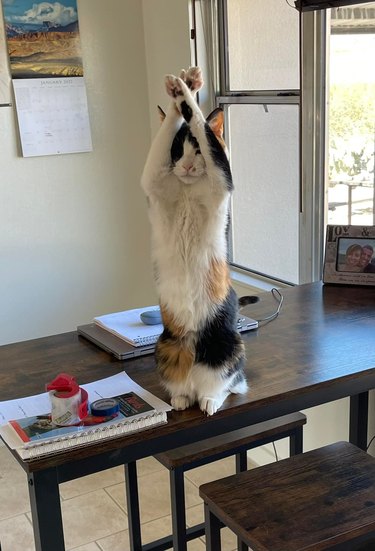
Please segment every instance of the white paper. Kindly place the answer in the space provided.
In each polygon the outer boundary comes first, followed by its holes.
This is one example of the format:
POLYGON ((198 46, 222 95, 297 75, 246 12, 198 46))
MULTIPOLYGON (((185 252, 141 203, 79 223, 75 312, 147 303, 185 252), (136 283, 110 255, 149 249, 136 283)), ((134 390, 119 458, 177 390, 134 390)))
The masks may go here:
POLYGON ((27 157, 92 151, 92 145, 85 84, 84 77, 51 78, 14 79, 13 82, 23 156, 27 157))
MULTIPOLYGON (((171 406, 150 393, 132 380, 124 371, 113 376, 80 386, 88 392, 90 403, 101 398, 107 398, 130 392, 134 392, 159 411, 167 411, 171 410, 171 406)), ((45 414, 51 411, 51 406, 48 392, 24 398, 0 402, 0 425, 12 420, 45 414)))
POLYGON ((24 418, 42 414, 50 411, 51 409, 48 393, 43 393, 38 395, 12 400, 0 402, 0 424, 3 424, 10 420, 24 418))
POLYGON ((145 344, 150 344, 155 343, 163 331, 163 324, 147 325, 142 322, 140 318, 140 314, 146 312, 159 309, 158 306, 151 306, 149 307, 129 310, 98 316, 93 319, 95 323, 118 337, 130 343, 134 346, 141 346, 145 344))

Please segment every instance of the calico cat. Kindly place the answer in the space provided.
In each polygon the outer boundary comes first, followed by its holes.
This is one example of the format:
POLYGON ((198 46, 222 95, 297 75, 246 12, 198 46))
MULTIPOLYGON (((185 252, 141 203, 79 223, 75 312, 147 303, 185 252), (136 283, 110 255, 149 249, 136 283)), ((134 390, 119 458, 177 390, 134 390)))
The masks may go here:
POLYGON ((238 300, 230 281, 226 235, 229 202, 233 186, 226 148, 223 138, 223 112, 217 108, 206 120, 195 100, 195 94, 203 85, 201 70, 197 66, 181 72, 180 78, 170 75, 165 78, 166 90, 171 99, 169 107, 148 155, 141 183, 148 199, 149 213, 152 230, 154 274, 158 292, 164 330, 156 345, 156 362, 162 381, 171 396, 171 405, 180 411, 198 402, 201 410, 209 415, 215 414, 229 393, 244 393, 248 388, 243 369, 245 360, 244 345, 237 330, 238 300))

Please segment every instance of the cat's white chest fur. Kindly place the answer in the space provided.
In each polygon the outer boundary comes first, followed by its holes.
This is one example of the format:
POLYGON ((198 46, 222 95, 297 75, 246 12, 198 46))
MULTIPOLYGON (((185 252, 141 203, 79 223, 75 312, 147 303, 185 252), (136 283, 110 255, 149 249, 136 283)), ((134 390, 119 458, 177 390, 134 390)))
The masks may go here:
POLYGON ((177 321, 188 330, 197 330, 200 321, 206 319, 211 312, 212 305, 207 296, 206 278, 212 259, 225 258, 226 253, 225 228, 229 194, 214 194, 209 179, 206 175, 190 185, 182 184, 175 175, 171 174, 166 177, 163 187, 164 191, 162 195, 155 194, 150 206, 150 216, 153 228, 153 249, 156 272, 156 281, 161 302, 167 307, 177 321))

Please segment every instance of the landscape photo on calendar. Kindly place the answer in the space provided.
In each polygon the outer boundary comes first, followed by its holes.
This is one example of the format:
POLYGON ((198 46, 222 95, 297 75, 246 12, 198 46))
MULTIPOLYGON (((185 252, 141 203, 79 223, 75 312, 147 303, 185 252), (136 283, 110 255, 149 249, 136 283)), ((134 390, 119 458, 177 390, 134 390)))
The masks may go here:
POLYGON ((57 2, 48 2, 37 0, 2 0, 3 12, 12 78, 83 77, 83 72, 77 8, 77 0, 61 0, 57 2))

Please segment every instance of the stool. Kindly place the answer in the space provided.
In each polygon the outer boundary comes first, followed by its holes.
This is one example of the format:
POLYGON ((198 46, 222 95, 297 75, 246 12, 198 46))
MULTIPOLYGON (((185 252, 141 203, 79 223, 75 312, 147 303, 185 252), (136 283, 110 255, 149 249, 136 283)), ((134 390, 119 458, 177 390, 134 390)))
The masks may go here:
POLYGON ((344 551, 375 550, 375 459, 360 449, 346 442, 339 442, 316 450, 200 486, 200 494, 205 504, 206 534, 206 551, 221 551, 220 528, 223 524, 231 529, 243 543, 255 551, 318 551, 327 550, 344 551))
POLYGON ((186 521, 184 484, 184 472, 203 465, 234 455, 236 459, 236 472, 241 472, 247 470, 247 450, 288 437, 291 456, 302 452, 302 432, 303 426, 306 422, 306 416, 299 412, 254 425, 225 434, 171 450, 154 457, 170 471, 170 478, 171 509, 173 534, 142 546, 136 462, 131 462, 125 465, 126 497, 127 501, 130 545, 131 551, 161 551, 173 547, 174 551, 187 551, 187 541, 203 536, 205 531, 204 523, 186 529, 186 521))

